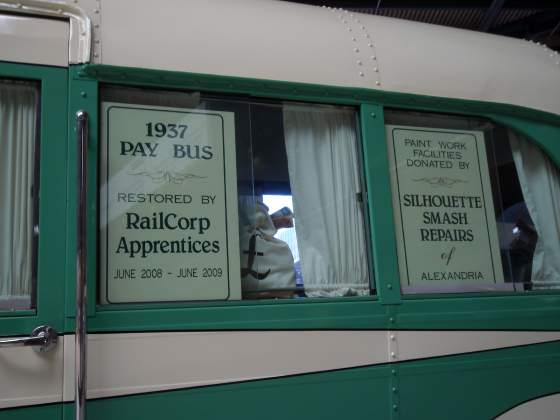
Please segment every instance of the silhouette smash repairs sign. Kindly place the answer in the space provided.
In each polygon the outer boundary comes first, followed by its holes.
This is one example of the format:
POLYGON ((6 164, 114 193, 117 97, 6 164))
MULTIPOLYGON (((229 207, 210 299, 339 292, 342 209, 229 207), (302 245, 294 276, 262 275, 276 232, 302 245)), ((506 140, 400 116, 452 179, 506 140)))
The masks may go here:
POLYGON ((102 107, 102 153, 100 202, 102 210, 101 221, 101 295, 103 303, 225 299, 240 299, 239 248, 238 242, 234 115, 230 112, 208 112, 203 110, 153 107, 105 102, 102 107))
POLYGON ((455 290, 469 290, 469 286, 495 287, 497 283, 503 284, 503 274, 497 234, 489 172, 483 133, 479 131, 455 131, 388 125, 387 130, 395 220, 397 235, 399 264, 403 288, 411 287, 420 290, 440 289, 444 284, 452 284, 455 290))

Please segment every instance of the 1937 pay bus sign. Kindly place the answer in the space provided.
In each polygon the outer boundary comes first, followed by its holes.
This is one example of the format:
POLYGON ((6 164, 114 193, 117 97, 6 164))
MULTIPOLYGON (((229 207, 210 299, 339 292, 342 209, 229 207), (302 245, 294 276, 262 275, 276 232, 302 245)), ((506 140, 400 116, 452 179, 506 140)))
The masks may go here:
POLYGON ((234 122, 232 112, 207 112, 203 110, 153 107, 105 102, 102 108, 102 183, 100 197, 102 211, 101 220, 101 296, 104 303, 192 300, 237 299, 240 293, 239 274, 234 122))
POLYGON ((398 126, 387 126, 387 132, 398 248, 399 265, 403 286, 430 290, 431 286, 451 285, 454 290, 491 284, 493 288, 503 286, 503 275, 483 132, 477 131, 458 131, 398 126))

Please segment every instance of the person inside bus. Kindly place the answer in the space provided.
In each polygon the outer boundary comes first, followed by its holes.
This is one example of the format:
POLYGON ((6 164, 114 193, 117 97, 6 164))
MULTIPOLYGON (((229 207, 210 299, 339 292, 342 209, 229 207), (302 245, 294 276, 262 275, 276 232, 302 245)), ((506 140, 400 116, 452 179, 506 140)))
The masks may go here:
POLYGON ((523 283, 526 289, 530 288, 533 256, 538 238, 538 233, 537 233, 525 202, 521 201, 505 209, 497 221, 505 227, 506 233, 502 228, 501 233, 502 242, 501 246, 509 255, 511 266, 511 271, 512 281, 516 283, 523 283))

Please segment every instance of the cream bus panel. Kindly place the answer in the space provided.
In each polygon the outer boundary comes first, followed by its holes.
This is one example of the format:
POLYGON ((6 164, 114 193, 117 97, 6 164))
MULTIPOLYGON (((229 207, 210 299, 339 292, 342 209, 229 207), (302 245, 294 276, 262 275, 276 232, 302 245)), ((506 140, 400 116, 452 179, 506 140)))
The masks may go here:
MULTIPOLYGON (((387 333, 383 331, 215 331, 211 332, 190 332, 103 334, 88 335, 88 398, 98 398, 165 390, 195 387, 261 379, 378 364, 387 362, 387 333)), ((65 360, 64 401, 74 399, 73 379, 74 371, 74 336, 64 336, 65 351, 68 356, 65 360)))
POLYGON ((187 8, 183 0, 168 0, 163 7, 146 0, 101 0, 101 26, 94 36, 101 41, 101 47, 92 60, 101 64, 318 84, 377 89, 388 91, 514 104, 560 114, 560 55, 549 49, 523 40, 414 22, 278 1, 252 0, 190 0, 187 8))
POLYGON ((30 347, 22 348, 2 348, 0 356, 0 409, 19 406, 62 402, 63 360, 63 347, 60 343, 47 353, 39 353, 30 347))
POLYGON ((528 419, 537 420, 554 420, 558 419, 558 414, 560 411, 560 393, 535 399, 522 404, 510 410, 496 418, 496 420, 524 420, 528 419))
POLYGON ((59 66, 68 67, 68 62, 69 22, 62 20, 43 19, 12 15, 0 14, 0 61, 59 66))

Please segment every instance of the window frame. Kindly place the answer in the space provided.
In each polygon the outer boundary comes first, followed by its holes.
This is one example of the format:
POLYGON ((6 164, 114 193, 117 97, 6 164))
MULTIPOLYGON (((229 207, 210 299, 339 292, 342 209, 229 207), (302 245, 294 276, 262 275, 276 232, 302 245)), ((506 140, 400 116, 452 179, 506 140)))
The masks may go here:
MULTIPOLYGON (((486 131, 482 127, 486 124, 490 124, 492 133, 497 130, 503 131, 507 132, 511 127, 503 124, 498 124, 493 120, 484 117, 471 115, 461 115, 445 112, 425 111, 427 110, 420 111, 408 109, 397 108, 386 108, 394 117, 404 120, 401 122, 385 121, 386 126, 412 127, 412 129, 419 127, 423 130, 445 131, 449 132, 453 131, 466 132, 473 130, 483 132, 483 141, 488 146, 497 140, 491 134, 489 139, 486 136, 486 131), (464 120, 465 125, 469 124, 473 122, 467 120, 473 120, 480 125, 481 128, 453 128, 442 123, 440 126, 435 123, 424 123, 418 124, 414 122, 409 124, 406 121, 408 113, 412 114, 411 118, 418 118, 425 114, 425 120, 432 118, 445 119, 446 117, 457 120, 464 120)), ((401 291, 403 299, 414 298, 430 298, 442 296, 447 297, 458 297, 463 295, 474 296, 482 296, 493 295, 495 296, 530 293, 533 291, 539 291, 547 293, 554 292, 555 288, 544 288, 532 290, 524 290, 514 287, 511 290, 506 288, 502 289, 498 288, 487 291, 482 290, 468 291, 438 291, 404 292, 401 285, 401 291)), ((493 198, 495 207, 502 204, 499 190, 495 190, 492 180, 490 183, 491 192, 490 194, 493 198), (496 200, 500 201, 496 204, 496 200)), ((534 140, 523 136, 522 140, 531 144, 539 149, 550 159, 549 154, 534 140)), ((512 274, 506 271, 505 265, 502 269, 504 277, 512 274)), ((515 283, 518 287, 520 286, 524 288, 527 284, 532 285, 532 283, 515 283)), ((489 173, 490 177, 497 176, 497 174, 489 173)), ((488 164, 491 161, 488 155, 488 164)), ((391 142, 388 137, 386 141, 391 142)), ((497 239, 500 240, 499 233, 497 239)), ((509 142, 509 133, 507 137, 509 142)), ((495 182, 499 182, 496 178, 495 182)))
MULTIPOLYGON (((180 82, 175 80, 167 82, 158 78, 153 84, 140 77, 124 77, 114 74, 100 75, 96 69, 111 70, 108 66, 87 65, 71 68, 71 79, 70 116, 76 112, 79 104, 90 114, 90 149, 88 153, 88 211, 88 311, 89 331, 119 330, 123 331, 233 329, 270 329, 271 324, 276 329, 291 329, 295 324, 300 329, 329 328, 336 324, 340 328, 354 328, 357 322, 365 328, 378 328, 386 323, 384 309, 378 305, 372 312, 371 301, 378 301, 378 296, 374 295, 359 297, 233 301, 194 301, 159 303, 123 303, 112 305, 100 305, 96 302, 98 262, 96 256, 98 233, 98 155, 99 147, 97 135, 99 120, 99 89, 101 84, 129 86, 151 89, 184 90, 201 91, 210 94, 216 94, 227 99, 228 94, 233 94, 235 99, 262 101, 301 100, 300 96, 292 98, 287 95, 276 96, 257 92, 256 90, 215 88, 188 80, 180 82)), ((67 313, 70 318, 74 314, 73 303, 74 287, 71 283, 75 270, 70 264, 67 268, 67 313)), ((331 99, 327 101, 304 100, 308 102, 353 106, 359 111, 359 104, 354 101, 331 99)), ((69 180, 73 179, 75 170, 69 165, 69 180)), ((68 240, 72 243, 76 242, 69 233, 68 240)), ((158 75, 170 73, 155 71, 158 75)), ((70 196, 75 191, 70 189, 70 196)), ((140 70, 145 76, 145 70, 140 70)))
MULTIPOLYGON (((236 125, 241 126, 241 130, 236 126, 236 135, 241 135, 252 127, 252 107, 268 107, 273 108, 280 114, 285 105, 308 106, 320 111, 323 106, 325 111, 333 109, 333 104, 324 105, 323 103, 280 100, 237 95, 226 95, 213 92, 210 93, 202 90, 194 91, 182 88, 171 89, 154 86, 125 85, 112 83, 99 83, 99 104, 101 108, 104 102, 129 103, 134 106, 145 107, 151 106, 175 109, 188 108, 188 105, 180 105, 181 100, 178 95, 185 94, 184 102, 189 103, 188 95, 198 98, 207 105, 203 109, 208 112, 227 110, 230 112, 238 106, 242 112, 236 112, 236 125), (162 100, 168 94, 170 103, 167 107, 162 100), (245 124, 241 123, 242 120, 247 120, 245 124), (130 95, 130 99, 125 98, 130 95)), ((163 307, 167 305, 183 305, 199 303, 232 302, 245 299, 207 299, 191 300, 187 298, 179 300, 167 301, 148 300, 128 303, 122 302, 110 302, 105 296, 103 305, 159 305, 163 307)), ((367 203, 363 199, 357 203, 364 216, 364 248, 367 255, 367 267, 370 290, 373 289, 369 296, 375 295, 373 276, 371 270, 372 264, 370 254, 371 242, 368 234, 367 203)), ((356 119, 354 125, 356 140, 357 169, 362 175, 363 161, 363 151, 361 147, 361 142, 359 126, 359 108, 352 106, 335 105, 346 111, 352 111, 356 119)), ((364 176, 360 177, 361 195, 366 190, 364 176)), ((300 294, 305 288, 298 288, 293 291, 300 294)), ((253 138, 254 132, 247 132, 248 137, 253 138)), ((260 181, 256 174, 252 181, 260 181)), ((277 298, 288 302, 290 298, 277 298)), ((100 173, 100 179, 104 179, 105 175, 100 173)), ((331 298, 335 300, 342 298, 341 296, 331 298)), ((100 127, 100 133, 107 128, 100 127)), ((288 168, 286 163, 286 176, 288 176, 288 168)), ((237 165, 241 164, 237 155, 237 165)), ((100 116, 101 124, 104 116, 100 116)), ((258 299, 248 299, 253 302, 258 299)), ((253 150, 256 143, 252 143, 253 150)), ((264 288, 262 292, 269 292, 264 288)), ((304 300, 310 300, 307 296, 304 300)), ((263 142, 261 146, 267 144, 263 142)), ((270 299, 262 298, 266 301, 270 299)))
MULTIPOLYGON (((503 293, 403 297, 400 292, 400 281, 398 273, 383 112, 384 108, 457 114, 490 119, 495 122, 516 129, 539 145, 558 167, 560 160, 560 149, 551 138, 560 134, 560 118, 556 115, 512 105, 423 96, 352 88, 318 86, 287 82, 276 82, 230 77, 97 65, 87 65, 74 68, 73 82, 76 95, 83 87, 88 89, 91 123, 93 137, 97 124, 97 84, 103 83, 155 88, 180 89, 239 96, 354 106, 359 108, 363 157, 363 178, 366 183, 374 277, 377 295, 357 298, 309 299, 302 301, 245 301, 139 305, 129 304, 101 307, 94 302, 97 277, 88 270, 90 330, 96 332, 108 331, 219 330, 336 329, 389 329, 393 328, 496 329, 508 328, 525 329, 557 329, 560 325, 560 293, 553 291, 538 291, 504 296, 503 293), (543 320, 537 325, 531 323, 535 319, 543 320)), ((89 192, 90 208, 96 213, 96 185, 89 192)), ((96 226, 88 226, 89 244, 96 236, 96 226)), ((96 144, 89 156, 95 162, 96 144)), ((90 265, 96 266, 94 257, 90 265)))
MULTIPOLYGON (((388 190, 383 196, 377 195, 373 207, 381 206, 380 215, 385 209, 385 223, 379 236, 393 247, 392 265, 395 275, 387 280, 386 288, 399 291, 394 303, 399 306, 389 321, 392 328, 410 329, 491 330, 557 330, 560 326, 560 290, 537 290, 518 292, 501 291, 491 292, 401 294, 400 289, 401 285, 397 262, 394 222, 388 163, 388 158, 386 164, 380 163, 378 168, 376 183, 388 190)), ((443 114, 486 119, 494 123, 517 131, 541 149, 550 159, 553 164, 560 170, 560 117, 534 110, 505 104, 497 104, 446 98, 420 97, 412 95, 394 93, 383 95, 383 108, 401 111, 412 111, 443 114)), ((377 135, 380 141, 371 149, 375 155, 388 157, 384 114, 375 114, 372 110, 371 118, 379 118, 384 130, 378 128, 377 135)), ((378 262, 380 256, 374 251, 378 262)), ((376 242, 374 249, 380 247, 376 242)), ((383 300, 383 292, 379 292, 383 300)))
POLYGON ((66 202, 67 126, 67 69, 47 66, 0 62, 0 76, 6 78, 35 81, 39 83, 39 126, 37 127, 39 156, 34 157, 38 167, 33 177, 39 180, 39 202, 34 204, 38 209, 39 228, 35 265, 37 264, 35 309, 8 311, 0 311, 0 329, 2 336, 17 335, 27 335, 38 325, 49 325, 59 331, 64 330, 64 315, 61 309, 64 299, 64 272, 66 245, 64 232, 66 228, 66 202))

